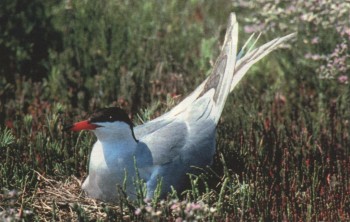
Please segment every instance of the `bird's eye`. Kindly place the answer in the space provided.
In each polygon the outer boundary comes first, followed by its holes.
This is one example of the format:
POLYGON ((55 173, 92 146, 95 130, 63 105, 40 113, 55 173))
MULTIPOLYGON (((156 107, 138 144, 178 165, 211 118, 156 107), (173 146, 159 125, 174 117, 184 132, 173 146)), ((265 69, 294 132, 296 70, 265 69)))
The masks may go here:
POLYGON ((112 119, 112 116, 109 116, 110 119, 112 119))

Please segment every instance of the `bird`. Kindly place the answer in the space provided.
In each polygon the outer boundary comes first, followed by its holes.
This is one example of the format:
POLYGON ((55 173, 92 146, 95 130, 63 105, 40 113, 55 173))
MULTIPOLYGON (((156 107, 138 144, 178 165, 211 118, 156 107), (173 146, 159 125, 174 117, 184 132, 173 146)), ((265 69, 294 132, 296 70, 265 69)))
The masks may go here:
POLYGON ((252 65, 282 44, 294 38, 296 33, 277 38, 255 49, 245 49, 252 38, 248 39, 247 43, 243 46, 241 51, 237 55, 238 35, 238 24, 235 14, 231 13, 229 17, 226 33, 220 54, 217 59, 209 76, 188 96, 169 111, 158 117, 143 124, 135 126, 125 111, 117 107, 108 107, 97 110, 86 120, 75 123, 66 128, 72 131, 88 130, 93 132, 97 139, 91 151, 87 178, 83 183, 82 188, 89 197, 108 202, 118 201, 122 196, 117 190, 117 186, 124 187, 126 195, 131 199, 138 199, 135 185, 137 179, 143 181, 146 186, 145 198, 153 198, 155 194, 162 198, 173 190, 180 191, 184 189, 188 178, 188 174, 198 174, 198 168, 203 168, 212 164, 216 148, 216 128, 228 96, 252 65))

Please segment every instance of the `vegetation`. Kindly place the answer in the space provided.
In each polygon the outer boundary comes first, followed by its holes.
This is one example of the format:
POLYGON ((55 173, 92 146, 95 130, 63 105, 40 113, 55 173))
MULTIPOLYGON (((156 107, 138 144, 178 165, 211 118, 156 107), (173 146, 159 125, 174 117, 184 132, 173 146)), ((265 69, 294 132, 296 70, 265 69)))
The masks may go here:
POLYGON ((120 0, 84 1, 38 1, 2 0, 0 7, 0 220, 72 220, 89 221, 100 220, 121 221, 224 221, 350 221, 350 90, 349 86, 350 60, 350 27, 349 23, 350 3, 335 0, 307 1, 236 1, 222 0, 209 2, 200 0, 182 1, 170 0, 166 2, 141 0, 137 1, 120 0), (218 146, 213 166, 203 170, 203 175, 191 176, 191 183, 184 193, 172 192, 166 200, 140 200, 133 202, 125 198, 117 204, 103 203, 84 197, 79 186, 86 175, 90 149, 95 139, 89 132, 83 132, 78 135, 61 131, 64 125, 83 118, 97 107, 120 106, 128 110, 135 123, 160 115, 191 92, 209 73, 211 66, 219 52, 228 15, 232 11, 236 12, 240 27, 240 46, 254 32, 263 32, 258 44, 295 31, 298 31, 298 40, 273 53, 253 67, 229 98, 218 128, 217 139, 218 146))

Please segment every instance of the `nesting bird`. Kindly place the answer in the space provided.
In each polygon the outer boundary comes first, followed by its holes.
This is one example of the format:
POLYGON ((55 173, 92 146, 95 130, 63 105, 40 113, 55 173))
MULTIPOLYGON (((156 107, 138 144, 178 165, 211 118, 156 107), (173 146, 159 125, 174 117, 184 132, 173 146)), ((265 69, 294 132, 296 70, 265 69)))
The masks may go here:
POLYGON ((283 43, 293 38, 296 34, 291 34, 281 38, 277 38, 253 50, 246 52, 244 56, 237 56, 238 26, 235 15, 231 13, 221 52, 214 66, 210 76, 203 81, 190 95, 168 112, 159 117, 141 125, 134 127, 132 122, 124 111, 118 108, 105 108, 97 111, 87 120, 73 124, 69 129, 75 131, 90 130, 96 135, 97 140, 92 149, 89 166, 89 174, 82 186, 88 196, 105 201, 114 201, 118 199, 117 185, 126 185, 126 192, 130 198, 135 198, 136 194, 133 182, 136 178, 136 168, 140 177, 146 184, 148 198, 152 198, 156 189, 159 180, 163 182, 159 193, 163 197, 173 188, 178 191, 183 189, 189 173, 197 173, 196 168, 202 168, 211 164, 216 147, 216 128, 227 98, 229 94, 246 73, 252 65, 283 43))

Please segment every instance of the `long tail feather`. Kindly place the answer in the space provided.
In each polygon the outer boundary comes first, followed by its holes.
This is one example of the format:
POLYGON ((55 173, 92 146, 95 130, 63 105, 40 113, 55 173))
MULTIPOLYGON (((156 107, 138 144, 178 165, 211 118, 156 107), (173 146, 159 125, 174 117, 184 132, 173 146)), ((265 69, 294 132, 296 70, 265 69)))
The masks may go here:
POLYGON ((236 20, 235 14, 231 14, 228 25, 228 30, 226 33, 224 43, 220 54, 214 66, 211 74, 205 84, 203 89, 197 98, 199 98, 204 95, 209 91, 213 91, 212 99, 214 103, 210 115, 214 122, 217 123, 220 117, 228 95, 230 92, 231 84, 233 76, 232 73, 234 69, 236 63, 236 59, 238 43, 238 24, 236 20))
MULTIPOLYGON (((293 33, 286 36, 275 39, 251 51, 251 47, 248 49, 246 54, 244 55, 244 51, 248 44, 251 40, 252 42, 253 36, 250 37, 238 55, 229 58, 234 58, 234 61, 228 62, 225 63, 225 67, 222 67, 222 64, 217 62, 213 70, 212 74, 205 80, 187 97, 181 102, 165 114, 151 121, 153 122, 166 119, 170 120, 174 117, 183 112, 200 96, 210 89, 216 84, 210 84, 207 82, 215 82, 213 76, 217 76, 220 71, 227 71, 231 72, 231 78, 229 75, 225 75, 223 81, 227 81, 224 86, 220 93, 216 93, 222 95, 228 96, 225 92, 227 83, 230 83, 229 92, 231 92, 248 71, 250 67, 272 51, 276 49, 281 45, 286 42, 292 39, 296 36, 296 33, 293 33)), ((237 47, 238 30, 238 24, 234 13, 231 13, 224 42, 222 49, 223 52, 220 55, 218 61, 222 61, 222 55, 227 53, 227 52, 236 54, 236 48, 234 49, 228 50, 227 46, 230 45, 229 47, 237 47), (231 42, 233 44, 227 44, 231 42), (236 29, 237 31, 232 31, 236 29)), ((223 106, 217 106, 222 110, 223 106)), ((225 102, 225 99, 221 99, 221 101, 225 102)), ((217 111, 221 113, 221 110, 217 110, 217 111)))
POLYGON ((264 57, 272 51, 276 49, 283 43, 288 41, 292 39, 296 36, 296 33, 293 33, 286 36, 279 38, 277 38, 253 50, 249 52, 239 60, 237 61, 231 86, 231 92, 240 81, 246 73, 250 68, 253 65, 264 57))

